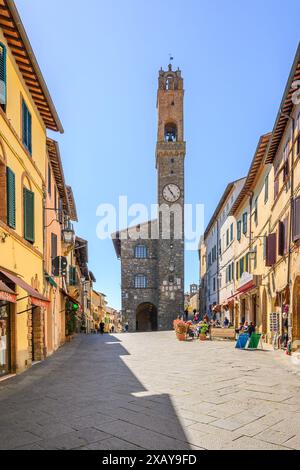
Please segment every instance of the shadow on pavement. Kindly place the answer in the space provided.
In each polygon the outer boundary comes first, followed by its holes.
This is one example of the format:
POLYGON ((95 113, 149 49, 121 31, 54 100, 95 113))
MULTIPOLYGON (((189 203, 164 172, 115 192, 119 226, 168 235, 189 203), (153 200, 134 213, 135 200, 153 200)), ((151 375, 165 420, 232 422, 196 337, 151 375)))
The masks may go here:
POLYGON ((103 449, 107 450, 118 449, 189 449, 190 447, 169 395, 165 394, 151 395, 123 362, 122 356, 129 355, 120 340, 114 336, 78 335, 72 343, 66 345, 51 357, 18 376, 0 384, 0 449, 103 449))

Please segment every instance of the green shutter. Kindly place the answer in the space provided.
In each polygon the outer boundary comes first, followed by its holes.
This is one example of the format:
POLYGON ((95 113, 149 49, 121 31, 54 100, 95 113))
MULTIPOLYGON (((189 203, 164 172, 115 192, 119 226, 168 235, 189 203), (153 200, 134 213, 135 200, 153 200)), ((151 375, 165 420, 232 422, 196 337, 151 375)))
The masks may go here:
POLYGON ((24 238, 28 241, 33 243, 34 241, 34 193, 29 190, 26 188, 24 188, 24 238))
POLYGON ((6 105, 6 48, 1 42, 0 45, 0 105, 6 105))
POLYGON ((22 141, 25 147, 26 147, 30 154, 32 153, 32 120, 31 115, 24 100, 22 100, 22 141))
POLYGON ((15 229, 16 227, 16 207, 15 186, 15 175, 11 169, 7 167, 7 219, 7 223, 11 228, 15 229))

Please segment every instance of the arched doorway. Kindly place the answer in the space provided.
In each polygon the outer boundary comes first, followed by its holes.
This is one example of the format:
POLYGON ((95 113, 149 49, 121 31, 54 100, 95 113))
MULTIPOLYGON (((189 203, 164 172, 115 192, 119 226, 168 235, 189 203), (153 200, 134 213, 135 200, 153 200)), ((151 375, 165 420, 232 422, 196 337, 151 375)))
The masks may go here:
POLYGON ((300 341, 300 276, 297 276, 297 277, 294 284, 293 295, 292 321, 292 338, 293 342, 296 341, 300 341))
POLYGON ((139 331, 153 331, 157 330, 157 310, 155 306, 151 303, 150 302, 146 302, 141 304, 137 307, 136 314, 136 330, 139 331))

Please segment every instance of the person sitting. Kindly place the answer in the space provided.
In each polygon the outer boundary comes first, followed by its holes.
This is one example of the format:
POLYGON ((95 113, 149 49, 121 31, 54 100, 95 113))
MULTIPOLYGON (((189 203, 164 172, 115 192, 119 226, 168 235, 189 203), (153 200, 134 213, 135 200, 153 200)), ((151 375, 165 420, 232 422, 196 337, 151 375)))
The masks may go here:
POLYGON ((248 333, 249 326, 248 321, 245 321, 243 328, 244 333, 248 333))
POLYGON ((225 316, 224 323, 224 327, 227 328, 228 328, 229 324, 229 319, 226 317, 225 316))

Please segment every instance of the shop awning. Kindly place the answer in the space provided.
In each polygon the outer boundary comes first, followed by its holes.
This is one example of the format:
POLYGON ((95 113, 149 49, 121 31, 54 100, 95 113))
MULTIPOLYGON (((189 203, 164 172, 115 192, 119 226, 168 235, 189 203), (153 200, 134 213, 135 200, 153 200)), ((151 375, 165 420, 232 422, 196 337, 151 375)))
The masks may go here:
POLYGON ((221 306, 222 305, 218 304, 214 306, 213 305, 212 311, 214 312, 218 312, 216 313, 221 312, 221 306))
POLYGON ((237 293, 240 294, 245 293, 257 287, 255 282, 252 280, 250 281, 242 286, 243 287, 238 288, 238 289, 237 293))
POLYGON ((28 293, 31 304, 38 307, 42 307, 47 308, 49 304, 50 301, 22 279, 15 275, 3 269, 0 269, 0 273, 2 274, 11 281, 15 284, 17 285, 28 293))
POLYGON ((237 290, 232 296, 227 299, 227 302, 229 302, 240 296, 240 295, 245 293, 257 287, 257 285, 255 281, 253 280, 251 280, 239 288, 237 290))
POLYGON ((4 282, 0 280, 0 300, 9 302, 16 303, 17 296, 14 291, 9 288, 4 282))

